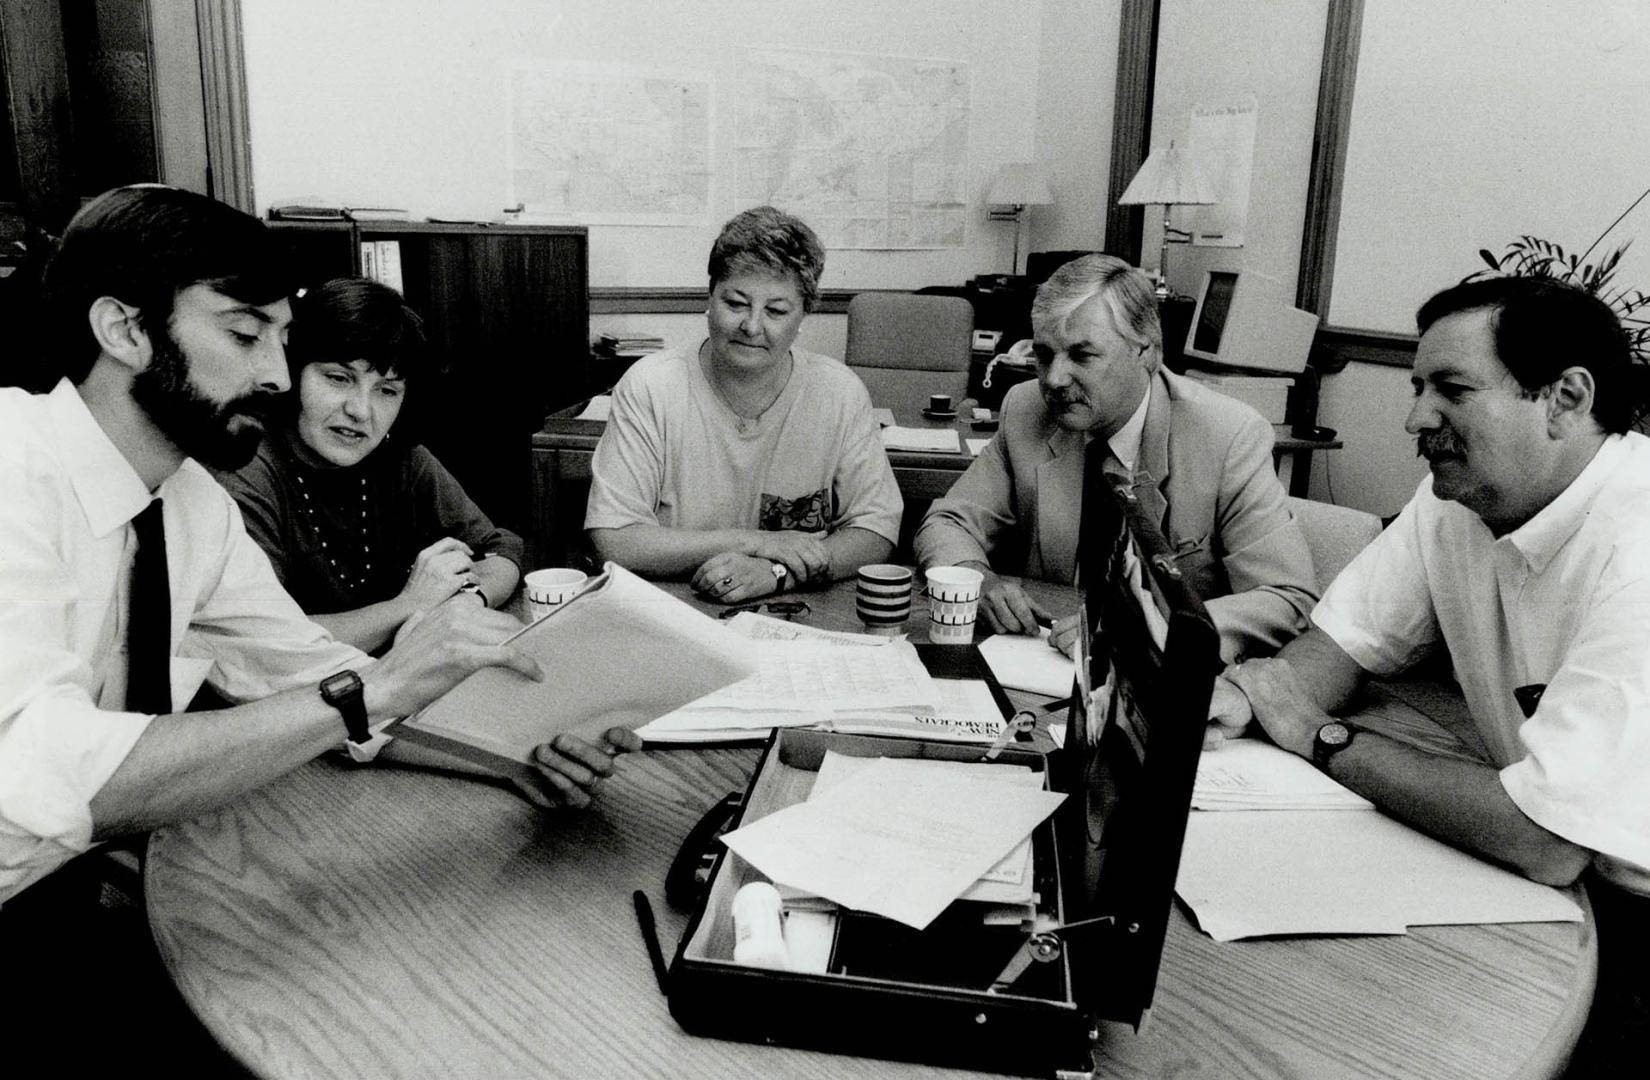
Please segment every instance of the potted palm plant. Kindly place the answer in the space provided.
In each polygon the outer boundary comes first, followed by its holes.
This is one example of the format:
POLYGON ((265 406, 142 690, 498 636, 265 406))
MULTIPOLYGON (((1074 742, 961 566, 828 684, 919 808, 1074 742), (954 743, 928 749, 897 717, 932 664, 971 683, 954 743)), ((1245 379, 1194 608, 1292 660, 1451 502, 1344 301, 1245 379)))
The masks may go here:
POLYGON ((1490 269, 1471 276, 1476 277, 1490 272, 1520 276, 1546 277, 1574 284, 1605 301, 1618 315, 1627 334, 1634 357, 1641 363, 1650 363, 1650 298, 1643 290, 1617 284, 1615 277, 1621 258, 1631 245, 1631 239, 1601 253, 1595 262, 1588 261, 1604 240, 1650 193, 1648 187, 1580 255, 1570 254, 1558 243, 1529 235, 1521 235, 1498 256, 1485 248, 1478 253, 1490 269))

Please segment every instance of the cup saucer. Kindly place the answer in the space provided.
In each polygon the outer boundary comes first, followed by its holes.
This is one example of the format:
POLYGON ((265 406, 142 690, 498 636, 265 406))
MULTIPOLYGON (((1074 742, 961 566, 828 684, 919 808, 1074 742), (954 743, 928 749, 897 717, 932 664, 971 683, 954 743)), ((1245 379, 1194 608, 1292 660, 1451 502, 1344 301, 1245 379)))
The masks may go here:
POLYGON ((942 411, 937 411, 925 408, 922 412, 923 416, 930 419, 947 421, 954 420, 958 414, 956 410, 942 411))

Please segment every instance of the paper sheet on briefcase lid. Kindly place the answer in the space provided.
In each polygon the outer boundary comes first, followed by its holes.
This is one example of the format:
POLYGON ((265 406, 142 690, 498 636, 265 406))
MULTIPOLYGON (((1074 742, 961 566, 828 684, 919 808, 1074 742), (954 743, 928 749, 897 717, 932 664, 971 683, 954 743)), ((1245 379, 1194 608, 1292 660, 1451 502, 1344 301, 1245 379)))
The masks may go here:
POLYGON ((503 667, 480 669, 442 697, 392 729, 392 734, 457 755, 506 773, 530 774, 531 749, 565 731, 593 740, 610 727, 636 727, 752 673, 748 643, 715 620, 612 563, 579 593, 508 639, 539 661, 546 677, 537 683, 503 667))

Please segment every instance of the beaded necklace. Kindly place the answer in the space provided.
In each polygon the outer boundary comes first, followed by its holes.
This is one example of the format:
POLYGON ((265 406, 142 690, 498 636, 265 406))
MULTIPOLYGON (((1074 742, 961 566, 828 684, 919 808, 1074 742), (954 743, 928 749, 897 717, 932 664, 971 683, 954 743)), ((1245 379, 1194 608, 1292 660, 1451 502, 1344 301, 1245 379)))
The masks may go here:
POLYGON ((359 526, 362 568, 359 574, 353 578, 339 562, 340 544, 330 546, 323 532, 320 516, 316 512, 308 485, 301 471, 295 471, 294 475, 301 495, 300 505, 307 521, 334 576, 347 591, 356 592, 365 587, 372 567, 370 542, 367 529, 368 513, 367 477, 360 476, 361 501, 359 526))

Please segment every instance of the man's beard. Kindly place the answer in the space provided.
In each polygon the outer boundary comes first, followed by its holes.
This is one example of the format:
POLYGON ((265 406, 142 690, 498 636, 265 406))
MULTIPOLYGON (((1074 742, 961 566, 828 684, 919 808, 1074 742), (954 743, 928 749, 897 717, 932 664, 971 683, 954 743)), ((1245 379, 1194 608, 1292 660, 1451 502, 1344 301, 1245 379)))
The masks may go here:
POLYGON ((268 395, 258 391, 220 404, 210 400, 190 383, 188 361, 166 327, 159 327, 153 335, 154 350, 150 365, 133 378, 132 398, 179 450, 203 464, 225 470, 238 468, 252 459, 264 434, 262 415, 266 408, 268 395))

